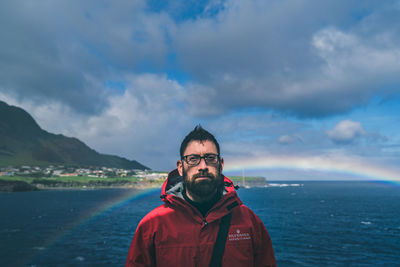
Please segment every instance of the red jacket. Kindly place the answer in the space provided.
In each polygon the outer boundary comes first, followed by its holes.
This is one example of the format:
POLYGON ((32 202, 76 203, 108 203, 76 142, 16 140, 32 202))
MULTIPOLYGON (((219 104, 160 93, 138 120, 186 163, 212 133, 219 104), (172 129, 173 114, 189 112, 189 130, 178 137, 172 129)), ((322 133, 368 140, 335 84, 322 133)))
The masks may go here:
POLYGON ((204 267, 209 266, 214 245, 219 228, 220 219, 228 213, 232 212, 232 217, 222 262, 222 266, 231 267, 241 266, 245 267, 254 266, 276 266, 274 254, 270 237, 262 221, 247 207, 242 204, 235 191, 232 181, 225 177, 225 188, 224 195, 209 211, 205 217, 194 207, 184 200, 182 196, 183 183, 182 178, 177 176, 177 170, 171 172, 163 185, 161 194, 164 204, 147 214, 138 225, 131 244, 125 266, 143 266, 204 267))

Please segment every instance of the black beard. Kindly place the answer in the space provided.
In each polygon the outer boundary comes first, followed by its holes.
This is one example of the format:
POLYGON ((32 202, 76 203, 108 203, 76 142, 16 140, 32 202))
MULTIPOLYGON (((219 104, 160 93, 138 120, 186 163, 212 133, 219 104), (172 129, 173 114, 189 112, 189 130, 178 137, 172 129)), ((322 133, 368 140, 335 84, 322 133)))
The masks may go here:
POLYGON ((217 177, 211 173, 205 172, 194 174, 191 180, 188 178, 186 170, 183 167, 183 175, 185 188, 189 193, 201 198, 207 198, 214 195, 219 192, 222 192, 223 184, 224 184, 223 179, 220 172, 220 168, 218 166, 217 177), (201 180, 196 180, 197 177, 208 177, 211 179, 201 180))

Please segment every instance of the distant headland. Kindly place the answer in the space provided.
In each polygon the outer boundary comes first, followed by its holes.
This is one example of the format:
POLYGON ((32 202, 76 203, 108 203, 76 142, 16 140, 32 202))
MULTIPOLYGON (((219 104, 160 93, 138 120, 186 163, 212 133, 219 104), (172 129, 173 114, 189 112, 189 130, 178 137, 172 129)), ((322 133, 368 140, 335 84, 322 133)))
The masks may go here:
POLYGON ((33 166, 44 167, 53 165, 76 166, 104 166, 110 168, 115 168, 148 170, 149 168, 142 164, 136 161, 113 155, 107 155, 99 153, 88 146, 77 138, 54 134, 41 129, 31 115, 21 108, 9 105, 0 100, 0 168, 4 168, 10 166, 33 166))

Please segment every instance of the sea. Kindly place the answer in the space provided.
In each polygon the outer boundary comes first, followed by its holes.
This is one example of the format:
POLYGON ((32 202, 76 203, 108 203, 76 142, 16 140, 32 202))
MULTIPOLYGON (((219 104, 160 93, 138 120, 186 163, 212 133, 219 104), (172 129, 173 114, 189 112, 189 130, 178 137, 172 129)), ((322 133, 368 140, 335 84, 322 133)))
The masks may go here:
MULTIPOLYGON (((283 182, 270 182, 269 187, 239 188, 238 194, 242 201, 259 216, 266 226, 271 237, 278 266, 400 266, 400 184, 369 181, 325 181, 283 182)), ((129 246, 138 222, 147 212, 161 204, 160 189, 140 191, 133 189, 87 189, 85 190, 55 190, 13 193, 0 193, 0 266, 124 266, 129 246)))

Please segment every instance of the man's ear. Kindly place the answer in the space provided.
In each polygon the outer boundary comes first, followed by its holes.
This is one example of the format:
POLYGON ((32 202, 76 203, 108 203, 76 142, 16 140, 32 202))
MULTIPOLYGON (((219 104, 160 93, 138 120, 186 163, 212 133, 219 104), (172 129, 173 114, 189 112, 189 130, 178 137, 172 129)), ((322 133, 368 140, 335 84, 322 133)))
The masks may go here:
POLYGON ((221 171, 222 172, 224 164, 224 159, 221 157, 220 159, 221 171))
POLYGON ((182 175, 183 177, 183 173, 182 170, 183 164, 181 160, 178 160, 177 163, 177 169, 181 177, 182 175))

